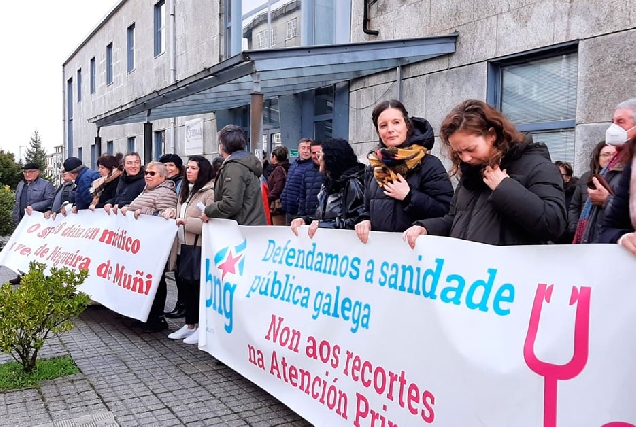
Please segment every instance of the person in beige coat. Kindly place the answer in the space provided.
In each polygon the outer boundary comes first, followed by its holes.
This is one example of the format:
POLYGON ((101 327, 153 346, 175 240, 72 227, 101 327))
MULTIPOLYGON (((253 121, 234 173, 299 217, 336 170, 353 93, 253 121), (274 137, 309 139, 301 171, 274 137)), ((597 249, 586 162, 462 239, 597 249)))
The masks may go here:
MULTIPOLYGON (((166 180, 167 172, 166 168, 162 163, 156 162, 150 162, 145 169, 145 179, 146 185, 142 192, 128 205, 124 206, 120 210, 124 216, 129 211, 133 212, 136 219, 140 214, 157 216, 162 215, 167 210, 172 209, 174 210, 177 204, 177 196, 174 189, 175 185, 173 181, 166 180)), ((146 330, 150 332, 159 332, 168 328, 168 325, 163 314, 167 295, 167 288, 164 271, 161 277, 153 303, 147 321, 141 326, 146 330)))
MULTIPOLYGON (((195 155, 190 157, 187 164, 186 175, 187 182, 182 185, 176 209, 168 210, 164 213, 164 218, 176 218, 176 223, 179 227, 177 234, 177 240, 171 255, 171 261, 176 257, 177 272, 179 263, 179 254, 183 245, 202 245, 201 238, 203 221, 201 217, 203 208, 214 202, 214 181, 215 175, 212 165, 204 156, 195 155)), ((171 339, 181 339, 187 344, 198 344, 198 330, 200 282, 184 280, 185 326, 167 336, 171 339)))

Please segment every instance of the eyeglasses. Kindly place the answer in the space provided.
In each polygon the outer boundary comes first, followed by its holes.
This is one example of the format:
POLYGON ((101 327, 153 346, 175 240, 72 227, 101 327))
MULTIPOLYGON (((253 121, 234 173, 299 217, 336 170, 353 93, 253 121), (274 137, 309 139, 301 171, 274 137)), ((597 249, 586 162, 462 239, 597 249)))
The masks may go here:
POLYGON ((155 176, 157 172, 155 171, 145 171, 145 175, 147 176, 149 175, 153 177, 155 176))

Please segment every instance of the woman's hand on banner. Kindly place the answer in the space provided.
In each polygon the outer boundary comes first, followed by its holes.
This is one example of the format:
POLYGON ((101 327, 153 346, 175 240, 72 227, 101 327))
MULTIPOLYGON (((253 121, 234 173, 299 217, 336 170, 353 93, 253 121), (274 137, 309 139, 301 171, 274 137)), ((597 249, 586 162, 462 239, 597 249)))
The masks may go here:
POLYGON ((623 235, 618 241, 617 243, 619 244, 628 250, 634 255, 636 255, 636 232, 631 232, 633 233, 628 233, 623 235))
POLYGON ((294 218, 296 219, 292 220, 290 225, 291 227, 292 232, 297 236, 298 236, 298 228, 303 225, 305 225, 304 219, 302 218, 294 218))
MULTIPOLYGON (((128 208, 129 207, 125 206, 121 208, 120 211, 122 215, 126 216, 127 210, 128 212, 128 208)), ((116 212, 115 208, 113 211, 116 213, 116 212)))
POLYGON ((308 234, 310 238, 313 238, 316 232, 319 227, 319 220, 313 220, 310 225, 309 227, 308 234))
POLYGON ((105 212, 109 215, 110 215, 112 206, 109 202, 108 204, 105 204, 103 208, 105 212))
POLYGON ((134 211, 134 218, 137 219, 138 219, 141 213, 141 209, 138 209, 134 211))
POLYGON ((418 225, 414 225, 407 229, 403 234, 403 240, 408 243, 411 248, 414 249, 417 238, 421 235, 427 235, 427 230, 423 227, 418 225))
POLYGON ((364 220, 359 223, 355 225, 355 230, 358 237, 362 243, 367 243, 368 241, 369 233, 371 230, 371 224, 370 220, 364 220))
POLYGON ((185 226, 187 223, 187 218, 178 218, 176 221, 176 225, 179 226, 185 226))
POLYGON ((164 211, 162 215, 165 219, 171 219, 176 217, 176 209, 170 208, 169 208, 165 210, 164 211))

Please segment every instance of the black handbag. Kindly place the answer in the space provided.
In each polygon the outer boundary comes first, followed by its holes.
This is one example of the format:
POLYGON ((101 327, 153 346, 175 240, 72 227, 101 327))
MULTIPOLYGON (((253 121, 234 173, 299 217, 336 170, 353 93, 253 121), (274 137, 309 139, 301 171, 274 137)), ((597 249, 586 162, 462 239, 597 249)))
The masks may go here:
POLYGON ((197 245, 199 235, 197 234, 195 238, 194 245, 187 245, 185 244, 181 245, 179 257, 179 261, 177 273, 178 278, 185 281, 200 282, 200 277, 201 263, 202 247, 197 245))

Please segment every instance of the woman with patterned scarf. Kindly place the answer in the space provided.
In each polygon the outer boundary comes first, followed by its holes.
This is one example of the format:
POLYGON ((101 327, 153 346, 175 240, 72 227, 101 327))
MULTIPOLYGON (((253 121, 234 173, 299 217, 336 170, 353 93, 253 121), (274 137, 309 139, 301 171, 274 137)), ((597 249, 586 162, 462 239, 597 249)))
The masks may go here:
POLYGON ((599 243, 600 227, 604 219, 606 211, 612 205, 612 201, 627 159, 627 152, 623 144, 615 145, 616 150, 606 166, 602 168, 598 174, 590 175, 587 184, 587 189, 588 197, 584 204, 583 208, 576 227, 573 243, 577 244, 582 243, 599 243))
POLYGON ((120 152, 116 155, 104 154, 97 159, 98 169, 101 177, 95 180, 91 185, 90 192, 93 196, 93 200, 90 207, 93 208, 102 208, 106 202, 115 196, 116 189, 119 182, 119 178, 122 172, 123 168, 122 160, 123 156, 120 152))
POLYGON ((378 103, 372 113, 372 120, 380 140, 378 147, 367 155, 370 165, 367 169, 365 184, 365 211, 356 227, 357 235, 363 243, 368 242, 369 231, 403 232, 417 220, 444 216, 449 210, 453 193, 453 189, 446 171, 439 159, 430 153, 434 143, 434 132, 427 120, 409 116, 403 104, 395 99, 378 103))

